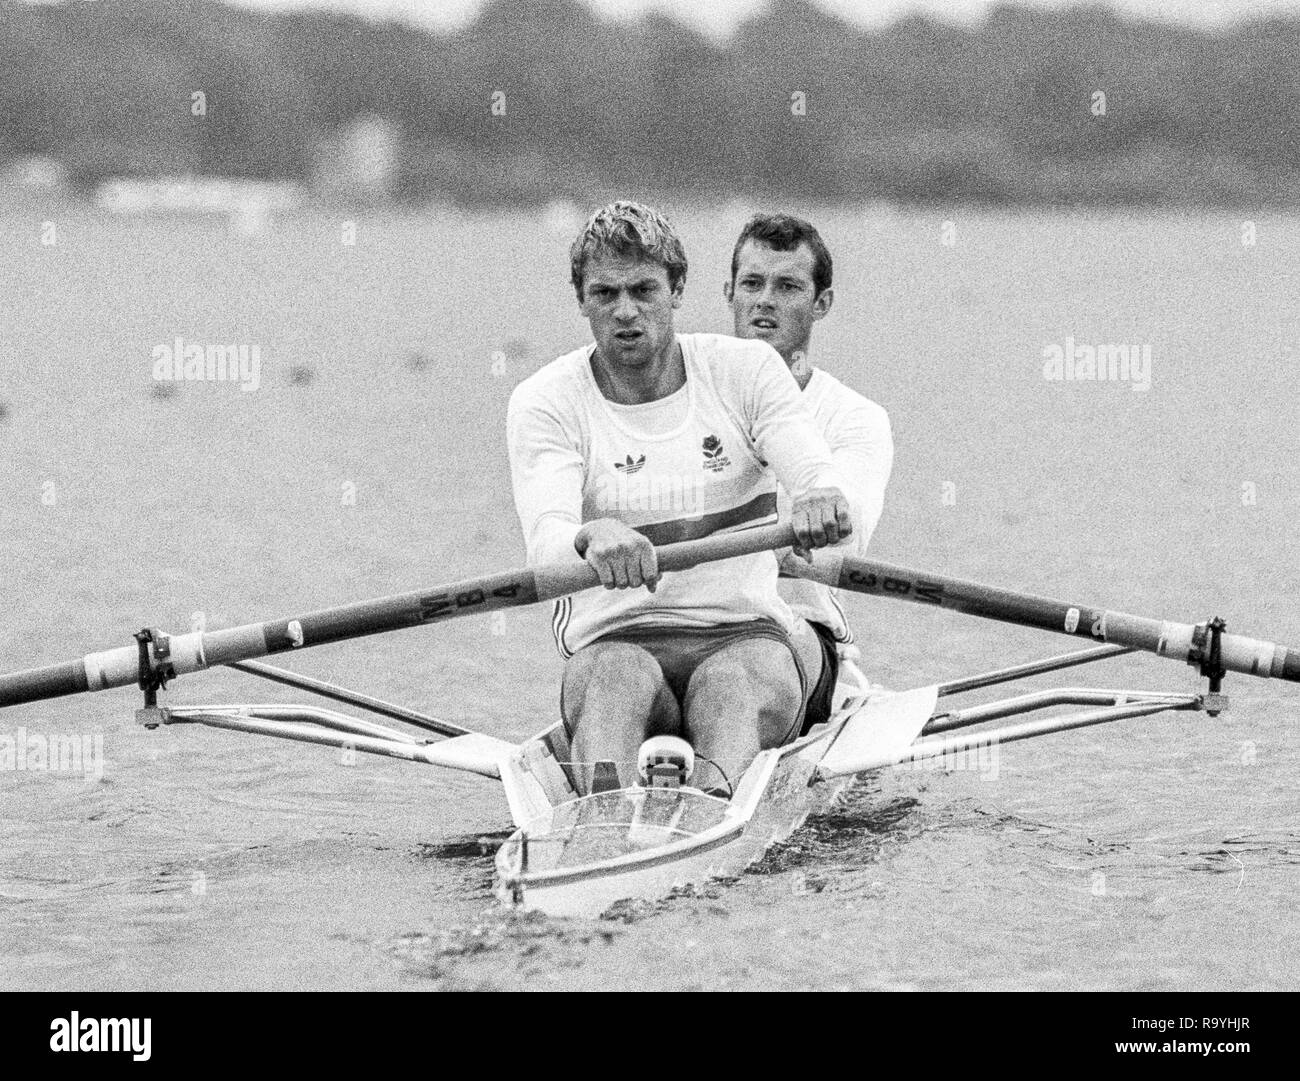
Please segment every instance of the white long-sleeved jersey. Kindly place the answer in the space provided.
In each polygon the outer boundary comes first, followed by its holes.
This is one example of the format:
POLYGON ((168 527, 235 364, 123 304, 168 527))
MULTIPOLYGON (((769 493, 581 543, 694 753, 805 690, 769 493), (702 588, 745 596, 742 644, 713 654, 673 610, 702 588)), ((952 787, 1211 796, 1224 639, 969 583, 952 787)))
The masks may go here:
MULTIPOLYGON (((846 487, 796 385, 778 354, 766 343, 710 334, 678 334, 685 363, 686 385, 665 399, 639 405, 622 405, 603 398, 590 367, 594 344, 566 354, 519 384, 509 402, 507 429, 514 495, 531 565, 576 560, 574 540, 584 522, 612 517, 643 533, 657 545, 776 522, 778 481, 793 494, 824 486, 846 487)), ((646 590, 591 590, 557 601, 553 625, 560 652, 567 656, 599 636, 635 625, 718 625, 766 617, 793 631, 793 615, 778 593, 776 560, 771 553, 759 553, 665 575, 653 595, 646 590)))
MULTIPOLYGON (((880 518, 893 460, 893 443, 889 417, 884 408, 856 392, 821 369, 815 369, 801 396, 829 447, 849 501, 854 510, 854 535, 845 550, 856 555, 863 554, 880 518)), ((782 579, 779 591, 796 615, 829 627, 840 644, 853 643, 853 634, 837 598, 839 591, 808 580, 782 579)), ((788 518, 791 499, 781 490, 780 513, 788 518)))

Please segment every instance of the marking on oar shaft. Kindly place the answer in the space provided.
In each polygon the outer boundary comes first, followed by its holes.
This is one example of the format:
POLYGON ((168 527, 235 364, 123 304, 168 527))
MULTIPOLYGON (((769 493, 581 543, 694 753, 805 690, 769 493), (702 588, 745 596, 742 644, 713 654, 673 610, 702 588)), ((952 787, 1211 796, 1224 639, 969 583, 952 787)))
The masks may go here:
POLYGON ((430 594, 419 599, 421 622, 433 621, 449 612, 456 612, 484 604, 490 596, 497 599, 514 600, 520 595, 521 583, 515 582, 486 592, 482 589, 472 589, 453 594, 449 593, 430 594))
POLYGON ((908 597, 917 600, 942 606, 944 599, 944 590, 942 584, 918 580, 914 580, 890 576, 880 577, 873 573, 850 569, 846 573, 847 581, 863 589, 901 597, 908 597))

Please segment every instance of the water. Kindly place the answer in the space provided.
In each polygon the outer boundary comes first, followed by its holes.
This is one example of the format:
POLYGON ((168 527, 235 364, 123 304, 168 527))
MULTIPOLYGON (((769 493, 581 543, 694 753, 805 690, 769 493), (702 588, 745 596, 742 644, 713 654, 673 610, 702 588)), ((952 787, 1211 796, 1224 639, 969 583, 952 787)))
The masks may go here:
MULTIPOLYGON (((491 906, 491 852, 509 818, 492 783, 381 758, 345 765, 335 752, 208 730, 137 728, 129 690, 6 710, 0 732, 102 736, 102 779, 42 771, 0 772, 0 986, 7 988, 1294 988, 1298 950, 1295 694, 1286 688, 1230 676, 1233 709, 1218 719, 1172 715, 1007 746, 993 770, 893 772, 858 785, 842 808, 806 828, 742 878, 582 924, 507 916, 491 906)), ((83 210, 5 211, 0 236, 0 669, 52 662, 128 641, 138 626, 232 625, 518 565, 523 550, 509 496, 503 430, 509 389, 539 364, 585 339, 567 279, 567 238, 536 215, 389 214, 359 218, 356 247, 340 244, 341 219, 302 215, 260 236, 235 236, 219 221, 105 219, 83 210), (261 388, 186 382, 164 397, 151 377, 154 347, 177 338, 258 346, 261 388), (39 244, 43 220, 56 221, 58 245, 39 244)), ((1300 644, 1293 524, 1300 517, 1295 396, 1300 218, 1259 218, 1256 247, 1242 246, 1240 220, 1212 215, 956 214, 954 245, 942 244, 944 213, 812 208, 836 256, 837 303, 816 334, 814 359, 890 409, 898 452, 876 556, 1032 591, 1183 620, 1223 614, 1231 628, 1300 644), (1150 345, 1152 386, 1045 381, 1043 350, 1066 341, 1150 345)), ((294 667, 515 740, 543 727, 555 710, 560 667, 540 608, 328 647, 293 659, 294 667)), ((1065 640, 938 612, 850 598, 875 677, 900 688, 1059 652, 1065 640)), ((682 328, 726 330, 720 285, 745 207, 674 208, 692 261, 682 328)), ((1061 674, 1058 682, 1191 690, 1192 671, 1157 659, 1127 658, 1061 674)), ((303 696, 226 671, 187 677, 173 702, 286 701, 303 696)))

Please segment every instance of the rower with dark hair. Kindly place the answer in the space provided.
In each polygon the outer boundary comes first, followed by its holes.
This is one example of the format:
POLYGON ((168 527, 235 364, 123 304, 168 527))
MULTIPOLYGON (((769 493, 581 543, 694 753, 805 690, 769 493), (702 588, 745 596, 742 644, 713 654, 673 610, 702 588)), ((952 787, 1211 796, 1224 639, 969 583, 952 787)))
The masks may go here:
MULTIPOLYGON (((783 213, 754 216, 743 228, 733 248, 730 279, 724 285, 724 295, 732 310, 735 336, 765 341, 781 355, 802 392, 802 397, 831 451, 851 503, 862 511, 851 542, 855 554, 863 554, 883 510, 884 495, 892 467, 893 443, 887 411, 810 362, 812 327, 830 312, 834 299, 832 256, 816 228, 805 220, 783 213)), ((854 636, 834 590, 814 582, 787 579, 781 582, 781 593, 795 612, 838 652, 846 685, 848 673, 864 683, 853 664, 858 657, 854 636)))

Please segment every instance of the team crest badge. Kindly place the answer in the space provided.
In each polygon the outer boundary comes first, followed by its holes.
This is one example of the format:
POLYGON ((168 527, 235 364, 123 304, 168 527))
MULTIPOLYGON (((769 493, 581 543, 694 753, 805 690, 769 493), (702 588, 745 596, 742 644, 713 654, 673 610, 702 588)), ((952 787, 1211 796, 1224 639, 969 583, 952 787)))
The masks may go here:
POLYGON ((702 446, 703 452, 703 469, 713 472, 720 472, 730 465, 730 459, 724 455, 724 448, 719 439, 714 435, 709 435, 704 438, 702 446))

